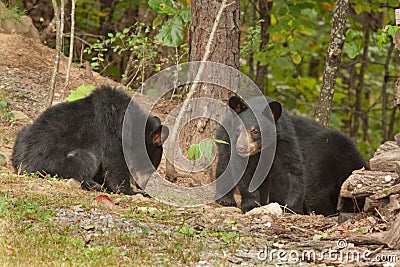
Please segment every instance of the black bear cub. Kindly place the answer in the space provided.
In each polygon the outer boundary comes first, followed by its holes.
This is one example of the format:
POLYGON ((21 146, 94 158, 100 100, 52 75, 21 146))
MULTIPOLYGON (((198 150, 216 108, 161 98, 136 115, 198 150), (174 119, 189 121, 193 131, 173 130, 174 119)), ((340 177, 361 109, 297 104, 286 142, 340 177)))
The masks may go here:
MULTIPOLYGON (((63 178, 74 178, 81 182, 83 188, 100 191, 104 190, 131 195, 136 193, 130 185, 130 173, 124 157, 122 142, 122 132, 124 116, 128 106, 134 120, 136 118, 142 120, 147 116, 136 103, 129 104, 131 99, 122 91, 107 86, 103 86, 96 89, 87 97, 71 102, 60 103, 44 111, 33 124, 23 128, 17 136, 12 157, 12 162, 16 172, 40 173, 44 174, 57 175, 63 178)), ((145 145, 152 164, 156 169, 160 163, 162 152, 162 145, 168 135, 168 129, 162 125, 159 118, 155 116, 149 116, 145 128, 145 145)))
MULTIPOLYGON (((256 207, 272 202, 276 202, 300 214, 314 212, 318 214, 328 215, 336 213, 340 188, 345 179, 350 175, 352 171, 363 167, 368 168, 367 164, 353 143, 345 135, 338 131, 328 129, 313 121, 305 118, 289 115, 279 102, 269 98, 257 97, 246 101, 254 110, 249 109, 247 104, 235 95, 229 99, 229 105, 239 116, 227 116, 217 132, 216 138, 227 142, 231 145, 218 144, 218 160, 216 172, 216 177, 234 177, 240 170, 235 166, 243 166, 243 159, 248 160, 245 166, 245 170, 236 186, 242 198, 241 211, 246 212, 256 207), (258 164, 266 164, 265 159, 260 161, 260 151, 264 150, 273 152, 268 145, 269 140, 262 140, 258 134, 261 129, 271 132, 271 122, 275 123, 276 133, 276 147, 274 155, 270 155, 273 159, 272 165, 268 173, 264 173, 265 180, 257 190, 249 193, 249 185, 258 164), (272 112, 272 118, 258 123, 255 117, 265 116, 271 118, 272 112), (239 125, 236 121, 241 121, 245 128, 239 125), (264 104, 266 99, 270 108, 264 104), (234 138, 230 140, 229 135, 234 138)), ((237 206, 233 195, 234 189, 225 194, 216 201, 224 206, 237 206)), ((221 197, 227 185, 216 180, 216 195, 221 197)), ((272 139, 268 134, 265 139, 272 139)))
MULTIPOLYGON (((229 99, 229 105, 239 116, 232 116, 228 115, 217 132, 216 139, 224 140, 231 145, 218 144, 218 159, 216 171, 216 178, 222 176, 228 178, 241 172, 240 168, 244 166, 243 160, 248 160, 245 170, 237 185, 239 191, 242 197, 241 210, 246 212, 256 207, 273 202, 277 202, 298 213, 303 213, 303 206, 305 195, 305 187, 303 159, 296 136, 295 130, 289 116, 277 101, 269 101, 269 109, 266 105, 265 99, 253 98, 247 101, 254 110, 249 109, 247 105, 238 97, 234 96, 229 99), (273 156, 274 152, 271 147, 271 139, 275 138, 274 123, 276 130, 276 141, 275 156, 269 173, 264 173, 264 182, 255 192, 249 192, 249 185, 258 164, 266 164, 266 162, 259 162, 261 149, 273 156), (261 131, 272 134, 268 134, 261 140, 261 131), (265 118, 262 124, 257 123, 258 118, 265 118), (229 135, 234 139, 230 140, 229 135), (231 163, 228 165, 231 156, 231 163)), ((237 206, 233 196, 235 190, 232 190, 216 201, 224 206, 237 206)), ((217 178, 216 183, 216 192, 219 197, 227 189, 217 178)))

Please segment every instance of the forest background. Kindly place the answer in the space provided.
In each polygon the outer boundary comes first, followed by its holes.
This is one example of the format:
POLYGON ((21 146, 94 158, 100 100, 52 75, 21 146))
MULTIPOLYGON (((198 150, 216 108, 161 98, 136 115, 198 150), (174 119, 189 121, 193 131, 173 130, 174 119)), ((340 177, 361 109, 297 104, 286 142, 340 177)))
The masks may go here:
MULTIPOLYGON (((291 112, 312 118, 317 105, 329 42, 335 1, 299 0, 273 1, 254 1, 240 1, 241 36, 240 41, 240 70, 253 79, 265 94, 277 99, 291 112)), ((76 65, 85 67, 85 62, 90 62, 91 68, 126 85, 129 90, 136 90, 148 78, 162 69, 175 64, 187 62, 189 49, 188 30, 190 19, 189 0, 129 0, 125 1, 113 0, 80 0, 76 2, 75 16, 76 20, 73 59, 76 65)), ((397 0, 382 0, 360 1, 351 0, 350 11, 347 22, 346 40, 337 79, 330 123, 330 127, 342 130, 355 141, 362 152, 367 158, 371 157, 378 145, 392 138, 394 134, 400 131, 399 113, 393 103, 395 83, 400 73, 399 51, 393 46, 392 37, 396 30, 395 24, 394 9, 399 8, 397 0)), ((51 0, 16 0, 4 2, 16 14, 29 14, 40 33, 42 41, 51 47, 55 47, 54 12, 51 0)), ((71 26, 71 2, 65 0, 65 20, 63 44, 63 53, 69 57, 69 34, 71 26)), ((183 98, 185 92, 178 92, 172 98, 183 98)))

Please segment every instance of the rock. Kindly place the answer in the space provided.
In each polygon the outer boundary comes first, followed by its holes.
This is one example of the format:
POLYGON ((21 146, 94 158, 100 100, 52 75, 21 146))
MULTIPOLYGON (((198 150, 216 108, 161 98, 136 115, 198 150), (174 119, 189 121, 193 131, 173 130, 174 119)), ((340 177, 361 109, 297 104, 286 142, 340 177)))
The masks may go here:
POLYGON ((14 120, 18 122, 31 123, 32 123, 32 119, 25 114, 24 112, 20 111, 15 110, 17 111, 12 111, 12 112, 14 115, 14 120))
POLYGON ((150 202, 151 198, 147 197, 146 197, 142 194, 138 194, 129 196, 132 200, 134 202, 150 202))
POLYGON ((263 215, 268 214, 274 216, 278 216, 282 215, 283 212, 279 204, 277 203, 271 203, 269 204, 261 207, 255 208, 246 213, 246 215, 250 216, 259 215, 263 215))
POLYGON ((73 178, 70 179, 66 182, 66 186, 70 189, 74 190, 77 189, 81 189, 81 183, 75 179, 73 178))
POLYGON ((151 207, 147 207, 141 206, 143 207, 137 207, 137 211, 139 212, 146 213, 150 213, 157 212, 158 210, 157 208, 151 207))
POLYGON ((28 16, 22 16, 18 17, 18 14, 16 14, 12 11, 8 10, 4 4, 0 1, 0 32, 4 32, 10 34, 19 34, 35 39, 39 40, 40 38, 39 32, 33 24, 32 19, 28 16))

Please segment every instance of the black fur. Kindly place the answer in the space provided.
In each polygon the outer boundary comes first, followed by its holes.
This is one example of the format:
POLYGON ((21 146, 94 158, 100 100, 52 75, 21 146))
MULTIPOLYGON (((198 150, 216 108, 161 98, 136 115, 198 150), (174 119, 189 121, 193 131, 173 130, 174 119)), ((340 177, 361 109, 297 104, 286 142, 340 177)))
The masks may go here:
MULTIPOLYGON (((308 119, 287 114, 286 110, 278 107, 279 103, 267 97, 267 99, 275 120, 277 143, 273 164, 264 182, 256 192, 249 193, 249 184, 259 160, 259 153, 248 157, 248 163, 245 171, 237 185, 242 198, 241 210, 245 212, 257 206, 274 202, 284 205, 298 213, 309 213, 314 212, 318 214, 328 215, 336 213, 340 188, 345 179, 350 175, 352 171, 363 167, 368 168, 367 164, 352 141, 341 132, 327 129, 318 123, 308 119)), ((237 140, 229 140, 226 130, 235 132, 234 116, 228 116, 217 132, 216 138, 229 142, 231 146, 218 143, 218 160, 216 172, 216 178, 220 177, 226 169, 225 175, 230 176, 238 171, 236 167, 245 166, 246 163, 237 164, 243 160, 237 153, 235 149, 237 140), (232 153, 232 158, 229 166, 228 164, 232 153)), ((261 125, 251 118, 254 116, 247 106, 243 107, 238 101, 237 96, 228 102, 233 110, 239 111, 239 116, 247 128, 271 127, 268 123, 261 125)), ((216 201, 221 204, 227 206, 237 206, 233 197, 234 189, 216 201)), ((224 186, 217 181, 217 194, 224 191, 224 186)), ((260 112, 265 106, 259 107, 256 112, 260 112)))
MULTIPOLYGON (((265 174, 266 179, 259 189, 251 193, 249 192, 248 188, 256 167, 259 161, 260 153, 248 157, 248 163, 245 171, 237 186, 242 197, 241 210, 246 212, 260 205, 264 205, 270 202, 277 202, 288 207, 292 210, 299 213, 303 213, 303 207, 305 191, 304 188, 303 164, 302 155, 297 140, 294 128, 287 112, 274 106, 280 103, 270 100, 270 106, 273 112, 273 117, 276 122, 276 131, 277 135, 276 152, 272 166, 269 172, 265 174), (269 190, 271 186, 274 190, 269 190)), ((230 143, 232 145, 218 144, 218 160, 216 172, 217 179, 226 170, 225 175, 230 176, 234 173, 238 173, 238 169, 246 164, 242 162, 247 159, 238 156, 235 150, 236 140, 230 140, 226 130, 231 131, 234 136, 235 124, 238 119, 232 116, 228 116, 217 131, 216 138, 230 143), (232 162, 228 167, 228 162, 232 154, 232 162)), ((247 129, 254 127, 259 130, 262 126, 268 133, 273 122, 270 115, 266 120, 270 122, 259 126, 251 110, 246 108, 240 110, 239 117, 243 122, 247 129)), ((266 116, 266 112, 270 111, 262 104, 256 102, 265 103, 259 99, 255 98, 248 101, 255 108, 255 112, 260 116, 266 116)), ((219 203, 226 206, 237 206, 233 196, 233 189, 227 194, 216 201, 219 203)), ((224 186, 217 181, 217 195, 224 190, 224 186)), ((260 149, 268 149, 265 145, 269 140, 263 140, 260 149)), ((237 112, 239 110, 232 106, 230 107, 237 112)), ((268 135, 267 139, 273 137, 268 135)), ((271 153, 266 153, 272 156, 271 153)))
POLYGON ((292 120, 295 127, 301 149, 304 157, 306 185, 306 204, 307 212, 314 212, 318 214, 329 215, 336 213, 337 211, 338 200, 341 186, 347 177, 349 177, 353 170, 364 168, 369 169, 368 164, 359 152, 356 146, 349 138, 339 131, 328 129, 316 122, 302 117, 292 116, 292 120))
MULTIPOLYGON (((104 189, 115 193, 136 194, 130 184, 130 174, 124 158, 122 143, 122 128, 125 112, 131 99, 122 91, 111 88, 107 86, 102 86, 85 98, 71 102, 60 103, 44 111, 34 123, 21 130, 17 137, 12 157, 12 162, 16 172, 40 173, 53 175, 58 175, 63 178, 74 178, 81 182, 84 188, 100 191, 104 189)), ((158 117, 149 117, 146 126, 146 147, 153 166, 157 168, 160 162, 162 153, 162 142, 153 144, 150 137, 161 133, 162 126, 158 117)), ((132 111, 133 117, 142 120, 146 115, 135 102, 134 103, 129 106, 132 111)), ((162 141, 168 136, 167 132, 162 141)))

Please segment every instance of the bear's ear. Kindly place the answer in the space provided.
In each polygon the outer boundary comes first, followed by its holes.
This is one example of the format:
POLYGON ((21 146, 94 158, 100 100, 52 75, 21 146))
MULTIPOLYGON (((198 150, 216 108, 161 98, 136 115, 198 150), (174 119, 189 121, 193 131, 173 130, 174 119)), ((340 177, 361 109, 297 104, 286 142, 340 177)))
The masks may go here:
POLYGON ((160 125, 153 131, 152 131, 150 135, 151 139, 153 145, 157 146, 161 146, 169 136, 169 130, 167 126, 160 125))
MULTIPOLYGON (((275 122, 278 121, 282 114, 282 107, 280 103, 276 101, 273 101, 269 103, 269 107, 271 111, 275 122)), ((268 112, 266 107, 266 110, 264 111, 268 112)))
POLYGON ((151 117, 154 122, 156 122, 156 125, 160 125, 161 123, 161 119, 160 121, 159 117, 155 116, 153 116, 151 117))
POLYGON ((229 107, 233 109, 237 114, 239 114, 244 111, 248 109, 248 106, 244 103, 242 99, 236 96, 233 96, 229 98, 229 107))

